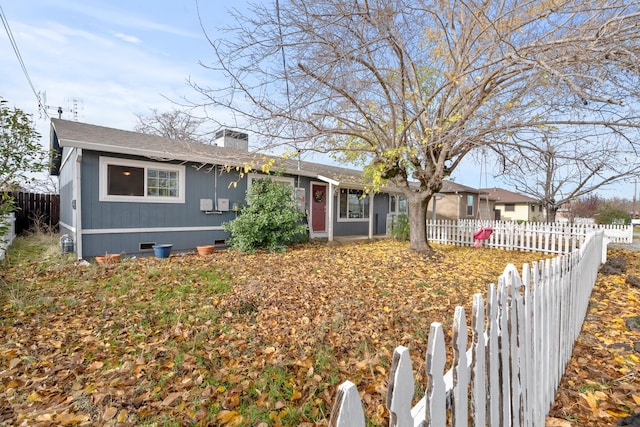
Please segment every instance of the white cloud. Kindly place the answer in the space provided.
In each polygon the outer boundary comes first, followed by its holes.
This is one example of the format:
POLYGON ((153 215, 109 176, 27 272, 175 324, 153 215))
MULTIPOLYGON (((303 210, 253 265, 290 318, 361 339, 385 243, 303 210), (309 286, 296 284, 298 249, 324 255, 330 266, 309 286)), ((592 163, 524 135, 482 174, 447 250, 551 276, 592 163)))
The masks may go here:
POLYGON ((127 35, 119 32, 117 32, 113 34, 115 37, 120 39, 126 42, 136 44, 143 43, 140 39, 136 37, 131 35, 127 35))
POLYGON ((114 3, 110 2, 102 4, 99 2, 79 2, 72 0, 58 0, 55 6, 66 9, 115 26, 130 28, 140 31, 153 31, 183 37, 195 38, 200 37, 199 33, 163 24, 150 20, 138 17, 127 12, 116 9, 114 3))

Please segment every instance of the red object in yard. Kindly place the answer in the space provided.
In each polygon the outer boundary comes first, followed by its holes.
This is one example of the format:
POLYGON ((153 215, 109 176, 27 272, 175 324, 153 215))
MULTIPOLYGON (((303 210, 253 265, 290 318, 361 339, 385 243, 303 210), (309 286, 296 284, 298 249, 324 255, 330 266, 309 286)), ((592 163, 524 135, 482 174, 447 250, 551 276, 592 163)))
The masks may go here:
POLYGON ((482 227, 482 228, 475 233, 474 232, 473 238, 474 236, 474 240, 485 240, 489 239, 493 232, 493 229, 490 227, 482 227))

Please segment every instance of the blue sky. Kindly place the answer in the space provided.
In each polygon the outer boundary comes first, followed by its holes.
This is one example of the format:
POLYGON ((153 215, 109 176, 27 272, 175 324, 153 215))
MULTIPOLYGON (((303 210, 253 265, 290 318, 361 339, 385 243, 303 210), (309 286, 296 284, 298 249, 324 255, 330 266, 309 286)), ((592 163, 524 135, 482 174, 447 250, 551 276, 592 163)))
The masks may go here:
MULTIPOLYGON (((78 121, 129 130, 136 124, 136 113, 148 114, 154 108, 161 112, 173 108, 171 100, 186 98, 197 100, 198 95, 186 82, 189 78, 204 86, 219 87, 225 84, 221 77, 202 67, 198 62, 211 63, 213 55, 199 22, 195 0, 79 0, 0 0, 4 12, 36 92, 46 93, 46 105, 53 107, 46 112, 52 117, 58 117, 57 107, 63 107, 63 118, 73 120, 73 100, 77 101, 78 121)), ((0 28, 0 96, 14 106, 32 114, 44 141, 48 144, 49 134, 48 119, 39 111, 36 96, 20 66, 4 28, 0 28)), ((247 0, 199 0, 199 6, 203 23, 210 38, 214 40, 228 35, 217 30, 230 21, 229 8, 236 8, 246 13, 247 0)), ((454 174, 454 181, 473 187, 499 185, 489 176, 480 176, 480 166, 470 157, 454 174)), ((630 198, 633 193, 633 184, 602 193, 606 197, 618 195, 630 198)), ((217 117, 224 117, 228 112, 216 111, 217 117)), ((310 161, 324 161, 317 158, 309 158, 310 161)))
MULTIPOLYGON (((57 117, 56 108, 71 109, 73 98, 79 101, 79 121, 131 130, 135 122, 135 113, 148 113, 152 107, 164 112, 173 106, 168 99, 179 99, 185 96, 194 97, 195 93, 185 82, 190 77, 203 84, 216 85, 213 75, 197 63, 211 58, 210 48, 199 25, 195 1, 123 1, 29 0, 17 2, 2 0, 1 4, 36 91, 46 93, 46 104, 55 108, 48 113, 57 117)), ((12 104, 38 117, 38 128, 48 128, 46 118, 39 118, 36 98, 9 43, 8 36, 4 32, 0 38, 0 65, 3 77, 0 94, 12 104)), ((203 19, 209 30, 222 25, 227 17, 225 3, 241 6, 244 1, 222 2, 200 1, 203 19)), ((73 119, 73 115, 66 110, 62 118, 73 119)))

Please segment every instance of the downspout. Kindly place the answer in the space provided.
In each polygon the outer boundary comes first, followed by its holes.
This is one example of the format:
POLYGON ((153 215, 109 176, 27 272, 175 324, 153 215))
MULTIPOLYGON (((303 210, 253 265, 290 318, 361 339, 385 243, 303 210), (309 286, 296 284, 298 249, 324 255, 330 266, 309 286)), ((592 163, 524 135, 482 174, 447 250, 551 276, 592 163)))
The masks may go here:
POLYGON ((328 220, 328 242, 332 242, 334 237, 333 233, 334 233, 333 221, 334 221, 333 215, 334 209, 333 210, 334 200, 334 187, 333 182, 329 182, 328 201, 328 207, 329 211, 328 220))
POLYGON ((369 239, 373 239, 374 224, 374 193, 372 192, 370 193, 369 194, 369 224, 368 237, 369 239))
POLYGON ((81 182, 82 149, 77 147, 75 179, 74 187, 77 191, 76 196, 76 204, 75 208, 76 222, 76 252, 77 260, 81 260, 83 258, 82 218, 82 212, 81 193, 82 193, 81 182))

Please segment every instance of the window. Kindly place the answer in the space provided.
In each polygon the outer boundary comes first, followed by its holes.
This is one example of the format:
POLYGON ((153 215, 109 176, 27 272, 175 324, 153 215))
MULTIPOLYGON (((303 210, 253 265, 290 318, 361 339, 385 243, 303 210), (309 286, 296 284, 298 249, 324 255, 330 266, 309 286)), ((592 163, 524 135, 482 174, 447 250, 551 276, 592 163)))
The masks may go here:
POLYGON ((473 216, 474 214, 474 196, 472 195, 467 195, 467 200, 466 215, 469 216, 473 216))
POLYGON ((535 205, 531 205, 531 211, 534 212, 535 212, 536 208, 536 207, 535 205))
POLYGON ((356 221, 369 218, 369 197, 364 194, 363 190, 349 189, 344 188, 340 190, 339 201, 339 220, 352 220, 356 221))
POLYGON ((254 181, 266 178, 270 178, 273 182, 278 182, 291 187, 292 191, 292 197, 296 200, 297 208, 304 212, 306 207, 306 193, 304 188, 295 187, 295 181, 293 177, 280 176, 251 173, 247 175, 247 190, 249 189, 254 181))
POLYGON ((179 203, 184 203, 185 167, 180 165, 166 164, 105 157, 100 157, 99 165, 100 171, 100 201, 127 202, 179 203))
POLYGON ((247 179, 248 190, 250 188, 254 180, 258 180, 266 178, 270 178, 273 182, 279 182, 291 186, 293 191, 294 185, 294 178, 281 176, 250 173, 247 175, 247 179))
POLYGON ((390 201, 389 212, 399 214, 408 214, 408 202, 406 197, 402 195, 390 195, 390 201))
POLYGON ((515 210, 515 204, 505 204, 505 211, 508 212, 514 212, 515 210))
POLYGON ((170 197, 178 197, 178 172, 174 171, 159 169, 153 169, 149 168, 147 171, 147 195, 151 196, 170 197))

